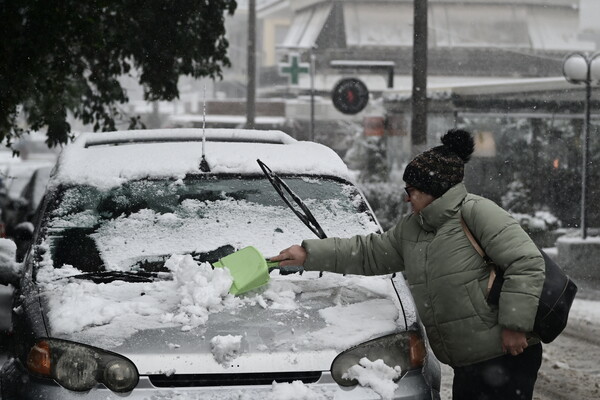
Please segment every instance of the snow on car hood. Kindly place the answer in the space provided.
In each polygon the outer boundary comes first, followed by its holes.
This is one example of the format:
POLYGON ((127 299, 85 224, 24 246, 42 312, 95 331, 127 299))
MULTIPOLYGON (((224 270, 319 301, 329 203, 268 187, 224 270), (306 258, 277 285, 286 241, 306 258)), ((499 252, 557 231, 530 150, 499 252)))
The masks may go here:
MULTIPOLYGON (((213 373, 229 371, 234 368, 236 372, 277 371, 292 366, 298 370, 327 370, 336 355, 343 350, 368 340, 407 328, 390 277, 341 276, 327 273, 320 278, 318 273, 307 272, 302 275, 281 276, 275 271, 270 282, 256 291, 236 297, 228 293, 231 278, 227 270, 213 269, 206 263, 199 265, 189 256, 173 256, 168 263, 173 273, 172 279, 141 283, 117 281, 99 284, 75 278, 60 278, 51 266, 39 269, 38 278, 50 323, 50 336, 89 344, 125 355, 134 362, 142 374, 177 373, 213 373)), ((72 268, 60 268, 61 273, 67 276, 79 272, 72 268)))

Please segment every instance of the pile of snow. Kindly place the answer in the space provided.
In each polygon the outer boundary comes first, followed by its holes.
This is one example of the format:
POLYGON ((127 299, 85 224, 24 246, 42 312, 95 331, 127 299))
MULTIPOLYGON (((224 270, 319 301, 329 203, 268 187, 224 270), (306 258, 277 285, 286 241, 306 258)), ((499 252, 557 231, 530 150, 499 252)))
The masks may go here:
POLYGON ((525 228, 530 232, 548 231, 557 229, 561 226, 561 222, 551 213, 546 211, 536 211, 532 214, 512 213, 512 216, 525 228))
POLYGON ((210 340, 211 350, 215 360, 226 367, 228 367, 229 362, 239 356, 241 347, 242 336, 238 335, 228 335, 224 336, 215 336, 210 340))
POLYGON ((299 306, 296 300, 296 296, 302 291, 299 286, 298 286, 292 282, 285 281, 281 281, 275 286, 269 286, 262 294, 257 296, 257 302, 264 308, 268 308, 267 301, 270 301, 270 309, 285 310, 296 310, 299 306))
POLYGON ((21 272, 22 264, 15 262, 16 256, 16 244, 12 240, 0 238, 0 279, 4 282, 15 282, 18 278, 21 272))
POLYGON ((401 368, 398 366, 393 367, 388 366, 380 359, 373 362, 365 357, 359 361, 359 365, 352 366, 343 376, 344 379, 354 379, 358 381, 360 385, 372 388, 376 392, 381 395, 384 400, 388 399, 392 399, 397 385, 394 381, 398 379, 401 375, 401 368))
POLYGON ((178 292, 174 281, 164 281, 145 283, 131 283, 120 281, 115 281, 108 284, 97 284, 91 281, 66 277, 82 274, 83 272, 71 266, 64 266, 58 270, 49 265, 44 265, 38 272, 37 278, 48 304, 48 318, 53 335, 65 335, 92 332, 105 340, 98 345, 117 345, 139 330, 166 327, 165 316, 172 310, 177 308, 179 300, 174 294, 178 292))
POLYGON ((13 240, 1 238, 0 241, 0 262, 5 263, 8 261, 13 261, 16 256, 16 245, 13 240))
POLYGON ((177 296, 179 300, 177 314, 167 313, 163 319, 167 322, 175 322, 183 325, 182 330, 186 331, 205 323, 208 318, 209 314, 222 311, 228 305, 234 302, 234 297, 228 293, 233 281, 228 269, 224 268, 212 268, 208 262, 198 265, 190 255, 172 255, 164 265, 173 273, 173 279, 177 289, 177 296))
POLYGON ((177 326, 186 331, 205 323, 210 314, 237 307, 241 301, 228 293, 232 281, 228 269, 217 268, 213 270, 208 263, 197 264, 189 255, 173 255, 165 264, 172 272, 173 280, 168 280, 143 283, 132 283, 118 280, 107 284, 98 284, 87 280, 68 278, 84 273, 74 267, 66 265, 59 269, 54 269, 46 251, 42 266, 39 270, 37 279, 47 299, 49 306, 48 314, 53 334, 70 334, 92 332, 99 334, 103 332, 103 339, 113 338, 113 345, 121 343, 124 339, 139 330, 177 326))

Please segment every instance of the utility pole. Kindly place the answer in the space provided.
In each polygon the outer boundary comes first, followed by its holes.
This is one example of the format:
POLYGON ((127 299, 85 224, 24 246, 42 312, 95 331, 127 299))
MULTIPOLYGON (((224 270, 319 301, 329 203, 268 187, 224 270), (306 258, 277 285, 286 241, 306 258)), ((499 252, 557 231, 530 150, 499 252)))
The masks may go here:
POLYGON ((414 0, 414 25, 413 48, 413 71, 412 104, 411 137, 413 152, 418 153, 427 141, 427 59, 428 43, 427 34, 428 20, 427 22, 428 13, 427 0, 414 0))
POLYGON ((255 128, 256 102, 256 0, 249 0, 248 5, 248 37, 247 60, 247 87, 246 116, 246 128, 251 129, 255 128))
POLYGON ((314 142, 315 114, 315 80, 316 56, 313 49, 311 49, 310 56, 310 97, 311 101, 310 110, 310 131, 309 140, 314 142))

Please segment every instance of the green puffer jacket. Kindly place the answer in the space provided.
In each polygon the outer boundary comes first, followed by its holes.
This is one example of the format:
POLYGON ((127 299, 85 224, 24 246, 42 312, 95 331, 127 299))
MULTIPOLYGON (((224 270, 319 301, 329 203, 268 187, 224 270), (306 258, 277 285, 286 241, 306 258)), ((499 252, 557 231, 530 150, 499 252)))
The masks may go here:
MULTIPOLYGON (((469 365, 503 355, 501 341, 501 332, 503 327, 518 331, 531 332, 544 279, 544 261, 539 251, 527 234, 509 214, 490 200, 468 193, 463 183, 453 187, 441 197, 435 200, 419 213, 406 216, 394 227, 385 233, 341 239, 306 240, 301 244, 307 251, 306 270, 312 270, 365 275, 377 275, 403 271, 416 303, 419 315, 424 326, 432 349, 439 360, 454 367, 469 365), (505 278, 499 306, 489 306, 486 297, 489 270, 482 258, 472 246, 460 224, 461 213, 467 225, 486 253, 499 267, 505 270, 505 278)), ((537 342, 536 338, 531 338, 530 344, 537 342)))

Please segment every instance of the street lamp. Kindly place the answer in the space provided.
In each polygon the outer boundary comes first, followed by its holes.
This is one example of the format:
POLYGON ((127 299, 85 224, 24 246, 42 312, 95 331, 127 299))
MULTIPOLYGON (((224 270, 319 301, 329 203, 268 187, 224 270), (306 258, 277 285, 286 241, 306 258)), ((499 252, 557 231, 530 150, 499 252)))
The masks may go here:
POLYGON ((581 227, 583 240, 587 237, 587 206, 586 208, 589 149, 590 115, 591 89, 591 84, 600 82, 600 53, 595 53, 590 56, 585 53, 574 52, 567 55, 563 62, 563 75, 569 83, 576 84, 585 84, 586 92, 584 111, 584 121, 582 165, 582 183, 581 206, 581 227))

